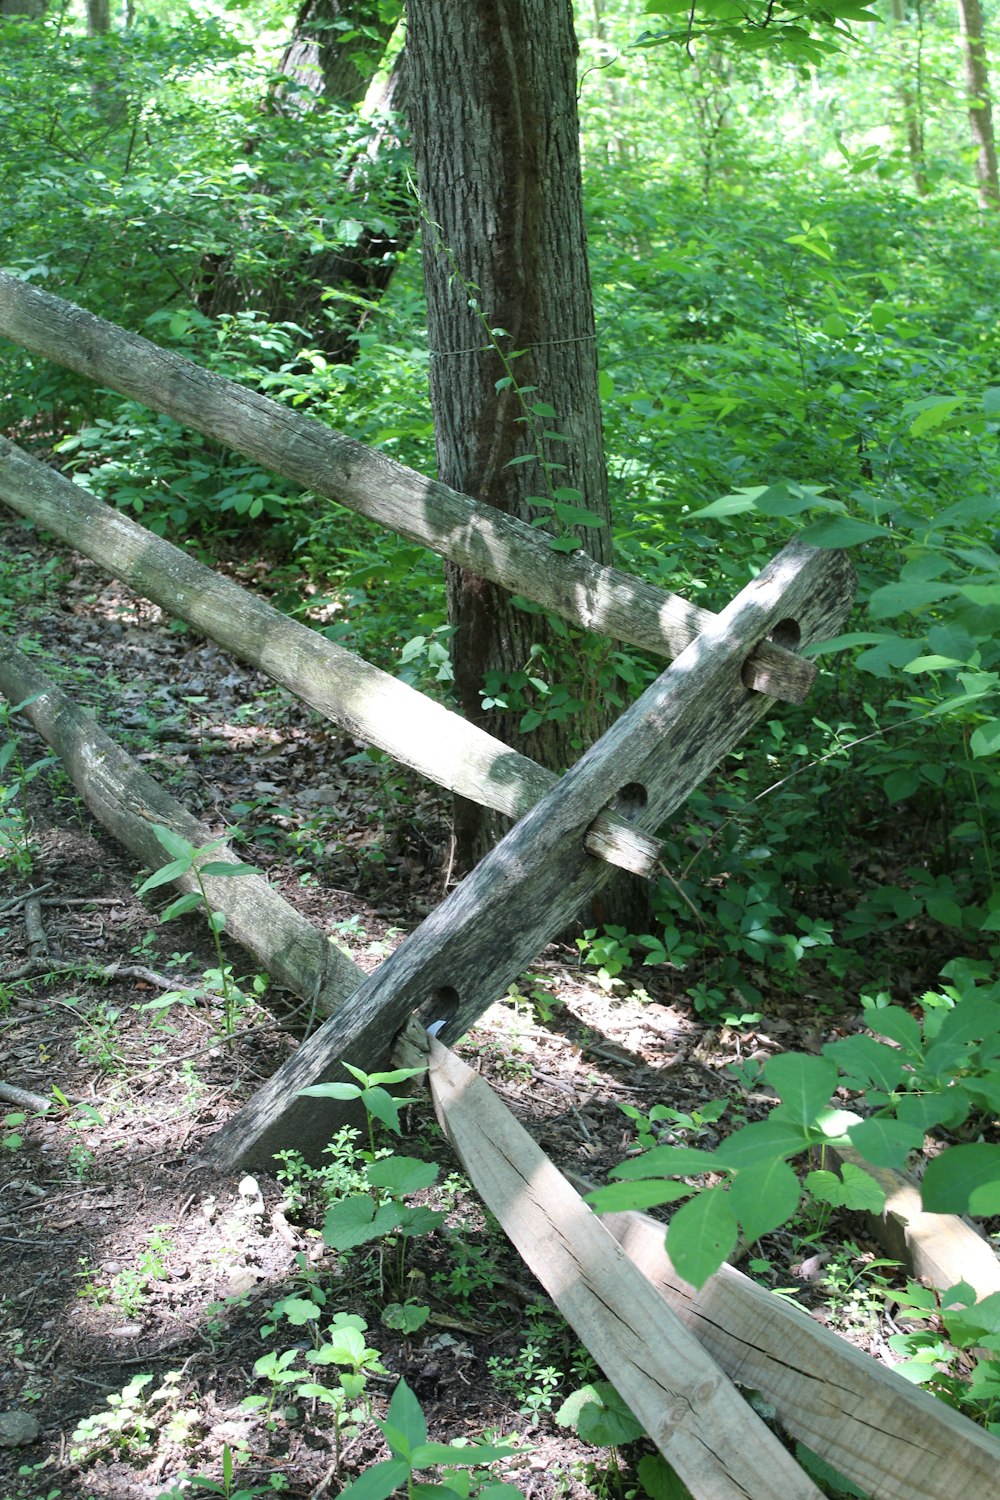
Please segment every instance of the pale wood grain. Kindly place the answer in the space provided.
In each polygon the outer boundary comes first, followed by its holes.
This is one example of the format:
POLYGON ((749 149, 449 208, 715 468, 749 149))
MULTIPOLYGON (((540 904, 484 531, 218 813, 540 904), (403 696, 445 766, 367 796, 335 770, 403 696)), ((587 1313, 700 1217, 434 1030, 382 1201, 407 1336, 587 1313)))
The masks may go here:
POLYGON ((753 1283, 732 1267, 725 1266, 698 1291, 678 1277, 664 1249, 665 1226, 639 1213, 605 1215, 602 1222, 726 1374, 745 1388, 757 1390, 774 1407, 783 1427, 878 1500, 995 1500, 1000 1491, 1000 1443, 968 1419, 811 1320, 805 1312, 753 1283))
POLYGON ((450 1051, 431 1038, 429 1078, 438 1120, 477 1190, 528 1265, 662 1453, 699 1500, 819 1500, 821 1494, 587 1206, 485 1082, 450 1051))

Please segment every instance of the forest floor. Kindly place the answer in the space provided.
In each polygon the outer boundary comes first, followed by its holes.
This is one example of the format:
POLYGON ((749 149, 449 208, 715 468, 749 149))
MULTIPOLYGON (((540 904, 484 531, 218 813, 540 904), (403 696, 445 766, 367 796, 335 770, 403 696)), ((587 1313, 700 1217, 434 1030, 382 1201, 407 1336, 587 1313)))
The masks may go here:
MULTIPOLYGON (((326 1179, 286 1161, 282 1178, 211 1176, 198 1165, 197 1151, 296 1047, 306 1021, 295 999, 276 990, 238 1003, 229 1034, 219 1003, 205 995, 202 974, 216 963, 207 930, 194 914, 160 926, 161 892, 136 898, 143 872, 89 815, 64 774, 41 775, 28 786, 29 848, 0 865, 0 1081, 55 1102, 0 1131, 0 1413, 21 1413, 23 1444, 0 1448, 0 1500, 149 1500, 177 1493, 183 1474, 214 1478, 225 1495, 224 1456, 232 1455, 242 1494, 328 1495, 386 1451, 372 1420, 349 1424, 338 1456, 329 1409, 309 1396, 247 1411, 244 1400, 270 1390, 253 1368, 266 1353, 308 1348, 306 1330, 283 1321, 261 1334, 280 1298, 326 1294, 325 1320, 338 1310, 365 1318, 367 1344, 382 1354, 368 1387, 377 1417, 401 1374, 421 1401, 433 1439, 504 1437, 523 1450, 506 1475, 531 1500, 626 1492, 606 1473, 607 1458, 553 1420, 563 1400, 595 1371, 460 1173, 424 1096, 405 1112, 403 1152, 437 1159, 442 1177, 422 1198, 448 1214, 445 1229, 412 1243, 403 1286, 375 1250, 336 1255, 320 1237, 326 1179), (425 1325, 408 1335, 382 1321, 388 1304, 408 1299, 431 1309, 425 1325), (163 1006, 164 991, 189 988, 198 998, 163 1006)), ((447 802, 438 792, 380 764, 258 674, 183 631, 77 556, 49 552, 27 527, 0 528, 10 589, 20 589, 18 631, 38 646, 38 661, 196 815, 220 830, 238 822, 247 832, 246 854, 291 903, 372 969, 441 899, 450 858, 447 802)), ((811 1049, 856 1021, 822 1014, 786 989, 768 996, 767 1025, 721 1028, 691 1011, 680 972, 645 969, 603 987, 571 947, 551 945, 512 995, 491 1008, 460 1047, 562 1169, 596 1184, 636 1143, 624 1106, 676 1109, 675 1137, 711 1147, 718 1138, 709 1101, 729 1100, 727 1119, 764 1114, 767 1098, 744 1095, 730 1067, 786 1048, 811 1049)), ((758 1247, 758 1274, 887 1363, 885 1285, 900 1282, 853 1221, 803 1222, 758 1247)), ((46 752, 21 718, 9 722, 26 766, 46 752)), ((231 944, 226 955, 242 978, 245 964, 231 944)), ((335 1160, 350 1170, 350 1145, 335 1160)))

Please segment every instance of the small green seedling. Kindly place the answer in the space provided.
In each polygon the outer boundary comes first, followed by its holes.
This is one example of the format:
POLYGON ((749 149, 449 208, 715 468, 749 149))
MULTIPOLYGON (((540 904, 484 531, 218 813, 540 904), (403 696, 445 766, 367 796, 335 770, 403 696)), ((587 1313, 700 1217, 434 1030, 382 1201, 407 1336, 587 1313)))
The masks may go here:
POLYGON ((170 904, 161 915, 160 922, 166 922, 199 908, 203 911, 215 947, 218 964, 217 970, 211 971, 215 987, 222 991, 225 1035, 231 1037, 234 1027, 235 1009, 239 994, 223 955, 220 937, 225 925, 225 913, 213 909, 204 884, 204 878, 238 877, 258 873, 254 866, 238 862, 212 860, 207 856, 227 842, 224 836, 197 848, 181 835, 163 825, 153 825, 153 832, 159 843, 171 857, 170 861, 152 873, 137 890, 139 896, 190 873, 195 879, 197 889, 185 893, 170 904))
POLYGON ((377 1421, 393 1457, 371 1466, 341 1492, 345 1500, 386 1500, 398 1490, 405 1488, 408 1500, 430 1500, 437 1496, 453 1500, 456 1492, 463 1498, 475 1493, 482 1500, 522 1500, 520 1493, 513 1485, 492 1480, 485 1466, 497 1461, 514 1457, 519 1451, 506 1445, 465 1445, 455 1442, 448 1444, 428 1442, 426 1420, 418 1401, 402 1379, 393 1392, 386 1421, 377 1421), (448 1481, 419 1481, 416 1474, 428 1469, 443 1469, 448 1481), (459 1470, 467 1470, 467 1476, 460 1475, 459 1470))

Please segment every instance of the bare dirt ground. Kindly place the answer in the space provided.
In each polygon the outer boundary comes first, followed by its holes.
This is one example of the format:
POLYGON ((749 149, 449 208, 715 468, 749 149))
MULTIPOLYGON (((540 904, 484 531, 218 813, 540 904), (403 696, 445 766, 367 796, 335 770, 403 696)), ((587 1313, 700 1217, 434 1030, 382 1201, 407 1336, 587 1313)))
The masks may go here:
MULTIPOLYGON (((299 1043, 305 1018, 293 998, 274 990, 239 1005, 230 1037, 215 999, 158 1008, 169 988, 198 990, 216 958, 197 915, 159 926, 162 891, 137 900, 142 873, 91 817, 58 770, 35 779, 28 788, 29 854, 0 863, 0 1082, 51 1103, 44 1113, 8 1094, 0 1174, 0 1414, 16 1414, 14 1443, 0 1447, 1 1500, 145 1500, 181 1493, 182 1475, 211 1477, 225 1494, 224 1455, 233 1455, 241 1494, 328 1495, 385 1452, 379 1429, 363 1420, 337 1456, 328 1410, 309 1399, 246 1411, 245 1398, 268 1391, 253 1366, 269 1350, 308 1345, 301 1326, 260 1334, 279 1298, 321 1286, 327 1308, 363 1316, 385 1372, 370 1379, 374 1415, 382 1415, 394 1380, 402 1374, 421 1400, 433 1438, 504 1436, 525 1450, 507 1475, 530 1499, 625 1491, 603 1475, 607 1460, 552 1420, 563 1398, 594 1371, 459 1173, 423 1099, 405 1111, 402 1151, 441 1162, 441 1180, 424 1197, 447 1212, 447 1229, 413 1244, 403 1287, 394 1286, 376 1251, 338 1255, 323 1246, 321 1192, 300 1177, 218 1179, 199 1168, 198 1149, 299 1043), (428 1322, 409 1336, 381 1322, 388 1301, 409 1298, 430 1308, 428 1322)), ((440 900, 449 857, 447 805, 434 790, 369 761, 355 744, 209 644, 171 629, 159 611, 106 581, 83 559, 48 552, 26 527, 5 527, 0 545, 24 563, 17 627, 42 664, 196 814, 220 830, 238 823, 248 832, 247 854, 292 903, 371 968, 440 900)), ((598 1183, 636 1139, 621 1106, 667 1105, 690 1116, 716 1098, 754 1115, 727 1068, 780 1047, 815 1047, 835 1024, 784 998, 761 1027, 732 1031, 699 1021, 684 1000, 683 976, 657 969, 603 989, 570 948, 550 947, 515 995, 492 1007, 462 1048, 564 1170, 598 1183)), ((790 1288, 879 1357, 886 1358, 875 1252, 850 1224, 829 1226, 822 1240, 791 1232, 767 1242, 771 1283, 790 1288), (821 1284, 830 1258, 857 1271, 856 1284, 832 1303, 821 1284), (857 1255, 835 1248, 837 1233, 854 1237, 857 1255)), ((22 718, 11 723, 25 765, 46 753, 22 718)), ((716 1127, 709 1121, 684 1138, 714 1145, 716 1127)), ((242 979, 249 964, 231 944, 226 955, 242 979)))

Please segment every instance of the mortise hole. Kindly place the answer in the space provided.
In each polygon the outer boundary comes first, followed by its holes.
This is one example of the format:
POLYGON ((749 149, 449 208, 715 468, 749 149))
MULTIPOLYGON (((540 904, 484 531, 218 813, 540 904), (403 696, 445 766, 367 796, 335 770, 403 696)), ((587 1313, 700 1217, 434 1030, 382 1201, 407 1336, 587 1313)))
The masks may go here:
POLYGON ((416 1013, 421 1023, 427 1028, 442 1020, 445 1024, 434 1033, 440 1037, 457 1013, 460 1005, 460 997, 458 992, 453 986, 443 985, 434 989, 428 999, 421 1004, 416 1013))
POLYGON ((635 817, 646 807, 648 800, 648 794, 644 785, 638 782, 630 782, 621 787, 617 794, 608 805, 610 810, 627 820, 635 817))
POLYGON ((790 617, 777 622, 770 633, 769 638, 774 643, 787 649, 795 650, 801 641, 801 630, 797 622, 790 617))

